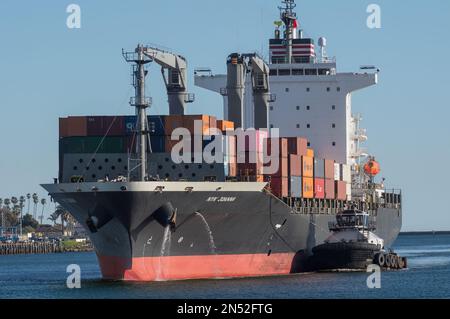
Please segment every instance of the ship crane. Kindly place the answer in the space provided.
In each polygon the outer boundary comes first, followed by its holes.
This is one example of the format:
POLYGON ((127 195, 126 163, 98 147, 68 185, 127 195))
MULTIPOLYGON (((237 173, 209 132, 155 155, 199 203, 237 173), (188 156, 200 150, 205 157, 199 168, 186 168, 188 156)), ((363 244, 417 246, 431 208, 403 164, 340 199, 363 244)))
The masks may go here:
POLYGON ((254 100, 254 128, 259 129, 268 128, 268 117, 269 103, 275 102, 275 95, 270 94, 269 76, 270 70, 266 62, 256 54, 243 54, 233 53, 228 57, 227 64, 228 71, 227 78, 227 87, 221 90, 222 95, 227 96, 229 105, 228 110, 228 115, 227 119, 234 122, 236 127, 243 127, 244 123, 244 113, 243 108, 245 85, 247 75, 251 74, 252 91, 254 100))
POLYGON ((193 94, 187 93, 187 63, 185 58, 179 55, 156 48, 152 47, 144 47, 143 52, 144 55, 161 66, 161 71, 167 91, 169 106, 169 114, 174 115, 183 115, 185 112, 185 104, 193 102, 195 98, 193 94))

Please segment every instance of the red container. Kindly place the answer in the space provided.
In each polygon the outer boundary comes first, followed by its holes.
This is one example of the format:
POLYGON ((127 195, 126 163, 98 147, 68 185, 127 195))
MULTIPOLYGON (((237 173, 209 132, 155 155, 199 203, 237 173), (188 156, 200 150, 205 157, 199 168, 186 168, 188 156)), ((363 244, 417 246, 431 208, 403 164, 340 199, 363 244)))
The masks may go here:
POLYGON ((334 178, 332 179, 325 179, 325 198, 328 199, 335 199, 335 183, 334 178))
POLYGON ((270 181, 270 188, 272 193, 276 196, 281 198, 282 197, 288 197, 288 193, 289 179, 286 177, 272 177, 270 181))
POLYGON ((187 128, 193 136, 194 135, 209 135, 210 121, 210 116, 208 115, 187 115, 183 116, 183 127, 187 128), (201 121, 201 132, 196 132, 195 129, 195 122, 197 121, 201 121))
POLYGON ((325 160, 325 179, 334 179, 334 161, 332 160, 325 160))
POLYGON ((335 187, 336 199, 339 200, 345 200, 347 199, 346 188, 346 183, 342 181, 335 181, 335 187))
POLYGON ((174 129, 181 127, 183 127, 183 116, 181 115, 169 115, 164 118, 164 123, 165 135, 167 136, 171 136, 174 129))
POLYGON ((300 155, 296 155, 293 154, 289 155, 289 176, 301 176, 302 166, 302 160, 300 155))
POLYGON ((289 137, 288 139, 287 137, 288 145, 288 153, 290 154, 294 154, 304 156, 308 155, 307 154, 307 139, 299 137, 289 137))
POLYGON ((279 158, 278 161, 278 168, 275 174, 267 174, 273 177, 286 177, 286 179, 289 175, 289 163, 288 158, 279 158))
POLYGON ((236 134, 237 138, 237 151, 240 152, 246 151, 249 152, 253 152, 262 153, 264 149, 264 142, 268 135, 268 133, 264 131, 254 130, 248 130, 244 135, 244 132, 239 130, 236 134))
MULTIPOLYGON (((272 157, 272 143, 276 142, 280 143, 278 145, 278 152, 279 157, 282 157, 287 158, 289 153, 288 148, 288 139, 286 138, 269 138, 265 144, 267 144, 267 152, 264 153, 267 154, 272 157)), ((276 147, 274 147, 274 151, 276 151, 276 147)))
POLYGON ((87 119, 87 136, 102 136, 106 135, 111 136, 118 136, 125 135, 124 117, 120 116, 115 117, 113 116, 88 116, 87 119))
POLYGON ((245 163, 237 163, 237 167, 238 175, 241 176, 249 176, 262 175, 263 173, 263 166, 259 164, 245 163))
POLYGON ((324 199, 325 197, 325 179, 317 178, 315 178, 314 181, 314 197, 318 199, 324 199))
POLYGON ((74 116, 76 117, 60 118, 59 121, 60 138, 66 137, 87 136, 87 117, 83 116, 74 116))

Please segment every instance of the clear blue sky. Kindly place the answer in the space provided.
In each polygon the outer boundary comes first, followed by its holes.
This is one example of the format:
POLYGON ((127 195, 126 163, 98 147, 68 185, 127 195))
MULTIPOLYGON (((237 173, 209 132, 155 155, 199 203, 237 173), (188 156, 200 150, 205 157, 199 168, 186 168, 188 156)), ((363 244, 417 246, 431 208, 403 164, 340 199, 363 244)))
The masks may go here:
MULTIPOLYGON (((277 0, 210 0, 92 1, 84 0, 62 1, 47 1, 1 0, 0 5, 0 198, 34 192, 46 195, 37 184, 49 182, 57 175, 58 116, 74 115, 133 113, 127 102, 130 92, 129 66, 122 60, 121 48, 133 49, 138 42, 162 45, 186 56, 191 68, 203 66, 211 67, 218 73, 225 73, 225 56, 234 51, 259 51, 267 56, 267 40, 273 33, 273 21, 278 19, 277 0), (71 3, 80 4, 82 12, 82 29, 70 31, 66 26, 66 7, 71 3)), ((448 32, 450 28, 450 2, 446 0, 418 1, 372 1, 298 0, 297 12, 307 37, 327 36, 329 55, 337 55, 339 71, 356 71, 361 64, 373 64, 381 68, 380 85, 354 94, 353 112, 362 112, 369 135, 368 147, 381 163, 388 184, 404 190, 404 230, 450 230, 450 210, 448 201, 450 190, 450 61, 450 46, 448 32), (382 30, 371 30, 366 27, 366 8, 369 3, 378 3, 382 10, 382 30)), ((189 86, 197 96, 197 102, 190 106, 190 113, 209 113, 222 116, 222 102, 219 96, 194 87, 192 78, 189 86)), ((166 99, 158 68, 154 65, 149 90, 155 101, 151 113, 167 113, 166 99)))

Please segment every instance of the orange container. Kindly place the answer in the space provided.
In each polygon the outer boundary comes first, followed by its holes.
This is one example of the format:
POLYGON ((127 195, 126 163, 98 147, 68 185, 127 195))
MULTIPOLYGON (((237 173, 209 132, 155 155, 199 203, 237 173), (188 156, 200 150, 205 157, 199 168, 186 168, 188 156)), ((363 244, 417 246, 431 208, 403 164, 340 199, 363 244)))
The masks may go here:
POLYGON ((302 174, 300 174, 304 177, 314 177, 314 158, 312 157, 306 156, 302 156, 302 174))
POLYGON ((217 120, 217 128, 221 130, 222 132, 226 132, 228 130, 234 130, 234 122, 222 120, 217 120))
POLYGON ((314 157, 315 153, 314 155, 314 150, 310 148, 309 149, 308 147, 306 156, 310 157, 314 157))
POLYGON ((174 129, 181 127, 183 127, 183 116, 181 115, 169 115, 164 118, 164 125, 165 135, 170 137, 174 129))
POLYGON ((209 128, 218 128, 217 125, 217 118, 214 116, 209 116, 209 128))
POLYGON ((302 197, 310 199, 310 198, 314 198, 314 179, 311 177, 303 177, 302 180, 302 197))
POLYGON ((191 133, 193 135, 209 135, 210 121, 210 116, 206 115, 185 115, 183 118, 183 127, 187 128, 191 133), (195 132, 195 121, 201 121, 201 132, 195 132))

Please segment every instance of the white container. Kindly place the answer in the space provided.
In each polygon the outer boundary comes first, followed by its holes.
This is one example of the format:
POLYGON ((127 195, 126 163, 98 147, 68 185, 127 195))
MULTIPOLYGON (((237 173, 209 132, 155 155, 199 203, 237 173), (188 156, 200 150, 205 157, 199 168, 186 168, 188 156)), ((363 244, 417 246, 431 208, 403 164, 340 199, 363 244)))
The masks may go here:
POLYGON ((351 166, 349 165, 343 164, 342 167, 342 180, 346 182, 347 183, 351 183, 352 181, 351 170, 351 166))
POLYGON ((334 179, 335 181, 339 181, 341 180, 340 176, 341 178, 341 165, 339 163, 335 163, 334 166, 334 179))
POLYGON ((347 200, 352 200, 352 185, 351 183, 347 183, 346 186, 346 190, 347 200))

